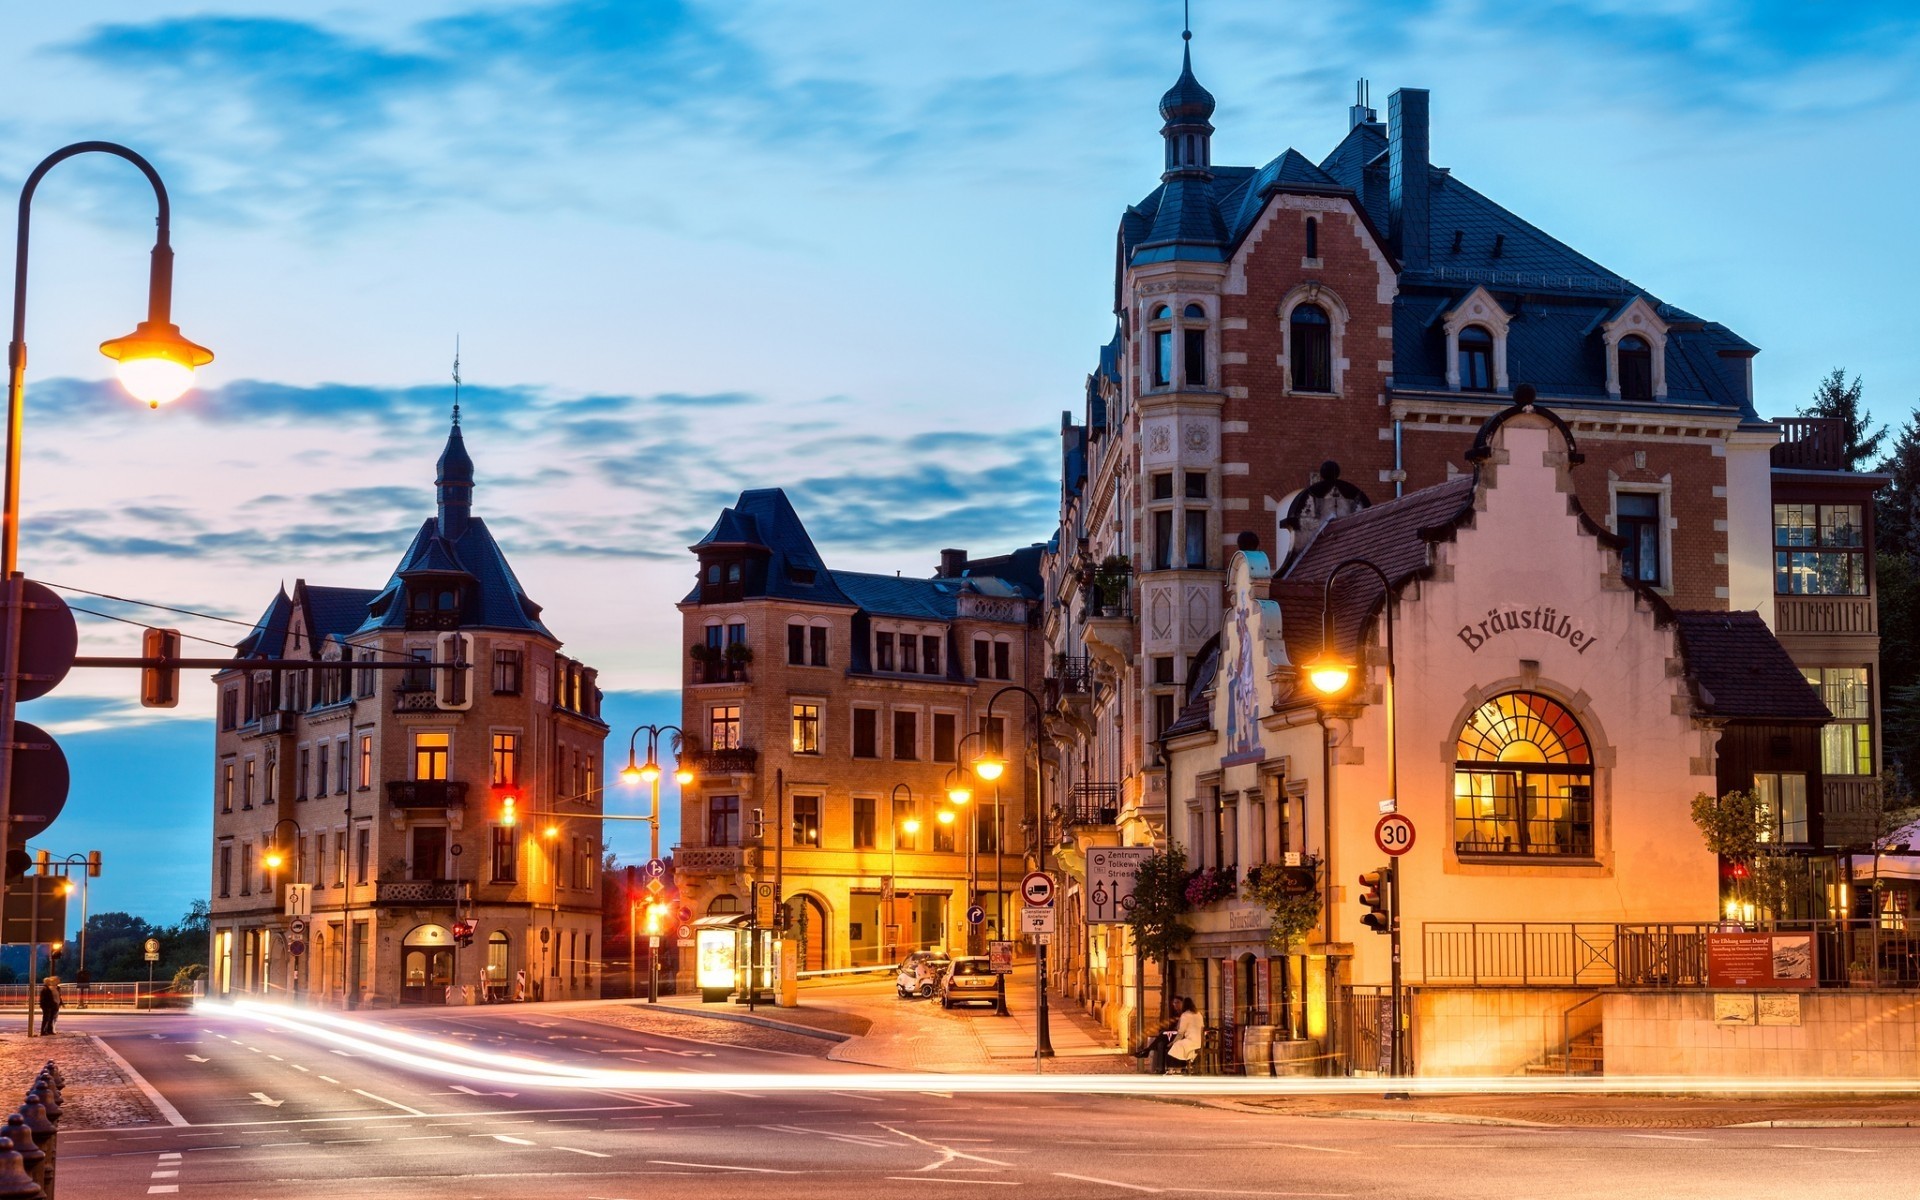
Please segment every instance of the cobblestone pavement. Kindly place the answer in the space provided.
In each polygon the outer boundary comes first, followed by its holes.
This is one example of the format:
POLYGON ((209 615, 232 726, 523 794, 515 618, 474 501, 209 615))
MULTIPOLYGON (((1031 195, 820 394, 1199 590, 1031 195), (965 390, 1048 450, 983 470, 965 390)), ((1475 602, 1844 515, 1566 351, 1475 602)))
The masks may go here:
POLYGON ((1335 1116, 1382 1120, 1520 1124, 1575 1128, 1697 1129, 1771 1125, 1783 1127, 1920 1126, 1920 1110, 1910 1100, 1777 1098, 1705 1099, 1657 1096, 1616 1097, 1540 1093, 1540 1095, 1427 1097, 1396 1101, 1358 1101, 1353 1097, 1319 1097, 1227 1102, 1229 1107, 1294 1115, 1335 1116))
POLYGON ((19 1103, 29 1085, 49 1059, 59 1065, 64 1075, 62 1129, 93 1129, 160 1123, 160 1113, 94 1037, 80 1031, 30 1038, 17 1034, 0 1038, 0 1116, 19 1103))

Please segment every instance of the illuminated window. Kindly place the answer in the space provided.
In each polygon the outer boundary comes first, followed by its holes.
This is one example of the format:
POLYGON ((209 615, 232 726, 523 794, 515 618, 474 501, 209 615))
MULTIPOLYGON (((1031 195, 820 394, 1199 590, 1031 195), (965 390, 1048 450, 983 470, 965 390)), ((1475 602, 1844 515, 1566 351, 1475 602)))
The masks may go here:
POLYGON ((1767 843, 1802 844, 1808 842, 1808 823, 1806 775, 1799 773, 1771 773, 1754 775, 1753 788, 1759 800, 1762 817, 1762 827, 1759 840, 1767 843))
POLYGON ((796 754, 817 755, 821 753, 820 734, 820 707, 816 704, 795 703, 792 707, 792 751, 796 754))
POLYGON ((714 750, 736 750, 742 748, 741 709, 737 704, 710 707, 709 740, 710 748, 714 750))
POLYGON ((419 781, 443 781, 447 779, 450 742, 450 735, 446 733, 423 733, 414 733, 414 780, 419 781))
POLYGON ((1471 715, 1458 737, 1454 779, 1456 848, 1461 854, 1533 856, 1590 856, 1594 851, 1591 746, 1576 719, 1558 703, 1537 693, 1513 692, 1490 699, 1471 715))
POLYGON ((518 783, 517 771, 518 761, 518 736, 513 733, 493 733, 491 741, 492 784, 496 786, 512 786, 518 783))
POLYGON ((1822 699, 1833 714, 1833 720, 1822 729, 1822 770, 1829 775, 1874 775, 1870 692, 1866 667, 1803 668, 1803 675, 1820 691, 1822 699))
POLYGON ((1862 505, 1822 505, 1811 503, 1778 503, 1773 506, 1775 537, 1775 594, 1867 595, 1867 568, 1862 505))

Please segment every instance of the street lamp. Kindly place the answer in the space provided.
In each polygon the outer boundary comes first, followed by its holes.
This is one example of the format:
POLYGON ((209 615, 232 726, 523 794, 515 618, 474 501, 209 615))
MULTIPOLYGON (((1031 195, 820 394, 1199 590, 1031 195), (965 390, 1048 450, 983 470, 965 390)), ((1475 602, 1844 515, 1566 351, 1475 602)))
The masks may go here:
POLYGON ((683 787, 692 782, 694 775, 681 758, 684 734, 677 725, 644 725, 636 728, 630 737, 628 765, 620 772, 623 782, 632 785, 644 782, 651 788, 651 811, 643 818, 650 826, 650 860, 659 860, 659 826, 660 812, 659 783, 662 773, 658 760, 659 743, 663 735, 671 734, 670 749, 676 761, 674 776, 676 783, 683 787), (637 741, 643 731, 648 735, 648 746, 644 763, 637 760, 637 741))
MULTIPOLYGON (((1036 870, 1046 871, 1047 819, 1044 798, 1044 775, 1039 771, 1038 754, 1039 735, 1043 733, 1045 705, 1031 690, 1019 685, 1008 685, 1000 689, 990 698, 986 712, 987 725, 991 727, 997 702, 1008 693, 1020 694, 1032 707, 1035 723, 1035 736, 1027 740, 1033 753, 1036 794, 1036 870)), ((1054 1057, 1054 1051, 1050 1042, 1047 972, 1048 945, 1041 939, 1036 946, 1036 1059, 1054 1057)), ((978 776, 991 782, 999 779, 1005 771, 1004 744, 975 760, 973 768, 978 776)))
MULTIPOLYGON (((0 656, 0 745, 14 746, 19 672, 19 649, 25 579, 17 572, 26 360, 25 308, 31 204, 39 183, 56 164, 86 153, 105 153, 124 159, 141 171, 153 188, 157 204, 156 239, 150 258, 148 313, 131 334, 101 344, 102 353, 116 361, 122 386, 152 407, 185 393, 195 369, 212 361, 212 352, 182 337, 170 318, 173 256, 170 243, 170 202, 163 182, 149 161, 130 149, 111 142, 87 141, 67 145, 44 158, 29 174, 19 194, 8 383, 4 491, 0 495, 0 582, 5 586, 5 651, 0 656)), ((10 829, 14 754, 0 754, 0 830, 10 829)))
MULTIPOLYGON (((80 1007, 86 1008, 87 990, 90 985, 90 976, 86 975, 87 951, 89 884, 90 878, 99 876, 101 869, 101 853, 97 849, 84 855, 74 853, 59 859, 49 859, 49 865, 70 869, 77 866, 86 868, 81 876, 82 918, 80 929, 80 946, 77 982, 80 996, 80 1007)), ((73 892, 70 875, 64 890, 69 896, 73 892)))
MULTIPOLYGON (((911 816, 903 820, 899 817, 899 798, 902 791, 906 791, 909 804, 912 799, 911 787, 904 783, 895 784, 889 797, 889 871, 883 893, 883 931, 898 929, 897 914, 897 850, 902 831, 910 837, 916 836, 921 827, 921 821, 911 816)), ((887 946, 888 958, 897 956, 897 944, 889 932, 887 946)))
MULTIPOLYGON (((1323 584, 1322 647, 1320 654, 1303 668, 1313 686, 1327 696, 1337 695, 1348 687, 1358 667, 1337 653, 1332 627, 1331 594, 1336 577, 1351 568, 1371 573, 1382 586, 1385 635, 1385 680, 1383 697, 1386 727, 1386 759, 1388 779, 1388 805, 1398 806, 1393 603, 1394 585, 1378 566, 1362 557, 1341 561, 1327 576, 1323 584)), ((1386 869, 1389 892, 1388 922, 1390 937, 1391 971, 1390 1019, 1392 1024, 1390 1071, 1396 1077, 1404 1075, 1405 1050, 1402 1017, 1402 951, 1400 909, 1401 889, 1398 878, 1398 856, 1390 856, 1386 869)))
MULTIPOLYGON (((269 834, 268 847, 263 855, 263 865, 272 873, 274 885, 270 892, 275 903, 281 901, 280 888, 280 871, 286 867, 292 867, 297 873, 298 857, 297 848, 304 836, 301 825, 293 818, 283 818, 276 822, 269 834), (283 849, 280 836, 282 826, 291 826, 293 831, 293 849, 283 849)), ((299 984, 298 957, 290 954, 290 977, 289 996, 297 995, 299 984)))

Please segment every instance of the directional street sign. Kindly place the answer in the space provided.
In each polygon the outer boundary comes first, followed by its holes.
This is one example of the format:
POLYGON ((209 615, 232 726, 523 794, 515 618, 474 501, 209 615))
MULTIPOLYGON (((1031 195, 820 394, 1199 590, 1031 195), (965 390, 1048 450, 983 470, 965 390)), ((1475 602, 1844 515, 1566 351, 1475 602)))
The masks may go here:
POLYGON ((311 885, 306 883, 287 883, 285 891, 285 904, 284 915, 294 918, 303 918, 311 915, 311 885))
POLYGON ((1403 855, 1411 849, 1415 840, 1415 828, 1410 818, 1398 813, 1390 813, 1381 817, 1376 825, 1375 834, 1376 844, 1381 851, 1391 856, 1403 855))
POLYGON ((1150 847, 1105 847, 1089 850, 1087 857, 1087 883, 1089 898, 1087 920, 1089 924, 1125 924, 1128 920, 1133 906, 1135 877, 1138 869, 1154 852, 1150 847))
POLYGON ((975 904, 967 908, 966 917, 969 925, 980 925, 984 922, 985 911, 983 906, 975 904))
POLYGON ((1052 905, 1055 892, 1054 880, 1050 874, 1039 871, 1030 871, 1021 880, 1021 893, 1027 905, 1034 907, 1046 907, 1052 905))
POLYGON ((1038 906, 1030 905, 1023 908, 1021 930, 1029 934, 1052 934, 1056 929, 1055 910, 1050 906, 1038 906))
POLYGON ((649 860, 644 866, 643 871, 649 879, 660 879, 666 874, 666 863, 661 859, 655 858, 649 860))

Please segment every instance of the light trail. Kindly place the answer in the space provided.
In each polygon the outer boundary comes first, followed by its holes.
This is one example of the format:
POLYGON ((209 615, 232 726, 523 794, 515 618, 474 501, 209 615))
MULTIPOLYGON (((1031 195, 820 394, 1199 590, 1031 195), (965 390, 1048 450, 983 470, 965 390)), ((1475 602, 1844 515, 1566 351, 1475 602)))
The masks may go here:
POLYGON ((346 1047, 369 1058, 454 1080, 565 1090, 668 1092, 814 1092, 1030 1094, 1178 1097, 1378 1097, 1384 1092, 1419 1096, 1556 1094, 1781 1097, 1920 1096, 1920 1078, 1873 1079, 1811 1078, 1503 1076, 1499 1077, 1202 1077, 1130 1075, 1000 1075, 915 1072, 761 1074, 745 1072, 671 1072, 576 1065, 455 1044, 344 1016, 243 1000, 224 1004, 201 1003, 196 1008, 313 1038, 333 1048, 346 1047))

